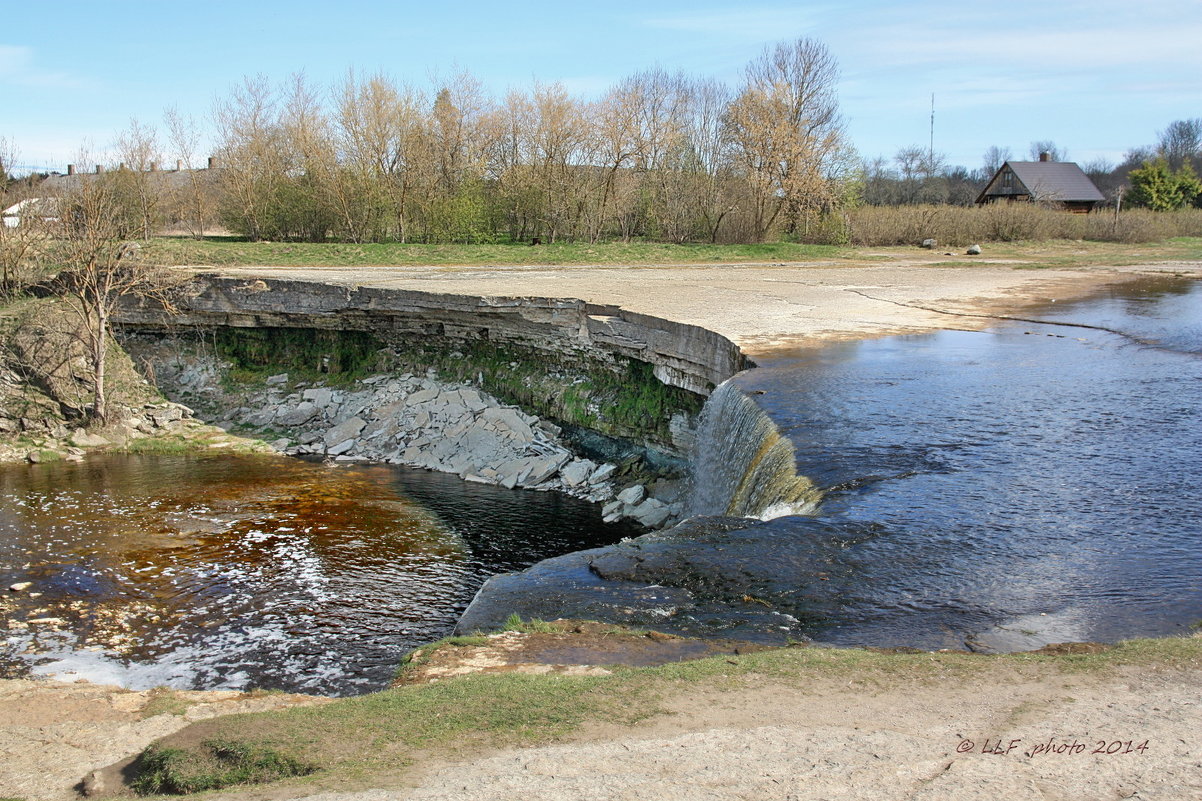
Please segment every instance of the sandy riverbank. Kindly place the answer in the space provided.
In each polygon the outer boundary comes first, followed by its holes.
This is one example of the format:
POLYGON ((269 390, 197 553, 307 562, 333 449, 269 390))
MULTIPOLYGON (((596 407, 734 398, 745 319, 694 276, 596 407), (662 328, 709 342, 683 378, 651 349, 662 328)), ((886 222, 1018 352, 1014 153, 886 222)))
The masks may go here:
POLYGON ((618 305, 630 310, 701 326, 725 335, 749 354, 828 341, 950 328, 980 329, 994 321, 989 318, 962 315, 1017 314, 1050 302, 1086 295, 1102 286, 1150 273, 1202 276, 1202 264, 1195 262, 1155 263, 1135 266, 1029 269, 1021 262, 982 262, 969 266, 948 266, 936 256, 918 257, 911 254, 881 254, 872 260, 831 263, 784 264, 528 267, 256 267, 220 268, 220 274, 267 279, 272 277, 466 295, 564 297, 618 305))
MULTIPOLYGON (((355 786, 395 788, 311 796, 312 801, 401 799, 543 799, 1066 799, 1190 799, 1202 797, 1202 755, 1195 739, 1202 720, 1202 667, 1167 670, 1128 667, 1084 675, 1052 667, 921 681, 828 677, 802 688, 767 677, 729 687, 683 687, 664 702, 670 712, 632 728, 593 726, 566 745, 433 759, 414 766, 403 778, 362 776, 355 786), (1098 743, 1143 743, 1149 747, 1134 753, 1092 754, 1098 743), (1041 743, 1062 744, 1084 742, 1082 752, 1025 755, 1041 743), (1020 741, 1008 754, 981 753, 988 743, 1020 741)), ((1022 314, 1045 303, 1088 294, 1109 283, 1152 272, 1202 276, 1202 263, 1032 270, 992 262, 962 268, 909 258, 846 264, 521 268, 227 268, 224 274, 366 284, 446 293, 576 297, 712 328, 753 354, 827 340, 990 325, 991 318, 959 315, 1022 314)), ((143 718, 146 699, 132 703, 124 690, 47 682, 0 682, 0 795, 29 799, 66 799, 78 779, 188 722, 171 713, 143 718)), ((228 798, 299 798, 308 794, 295 788, 227 793, 228 798)))

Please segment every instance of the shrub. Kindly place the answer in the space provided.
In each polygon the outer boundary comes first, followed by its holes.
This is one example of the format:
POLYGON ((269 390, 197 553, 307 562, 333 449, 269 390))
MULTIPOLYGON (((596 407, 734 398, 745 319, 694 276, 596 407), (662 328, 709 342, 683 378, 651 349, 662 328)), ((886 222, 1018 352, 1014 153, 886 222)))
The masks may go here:
POLYGON ((1038 204, 1018 203, 996 203, 981 207, 933 206, 867 206, 851 210, 846 216, 850 243, 857 246, 917 245, 925 238, 935 238, 941 245, 964 246, 978 242, 1002 242, 1056 239, 1111 241, 1129 243, 1154 242, 1177 236, 1202 236, 1202 209, 1187 209, 1171 212, 1154 212, 1144 209, 1123 210, 1116 216, 1112 210, 1102 210, 1089 214, 1076 214, 1038 204))

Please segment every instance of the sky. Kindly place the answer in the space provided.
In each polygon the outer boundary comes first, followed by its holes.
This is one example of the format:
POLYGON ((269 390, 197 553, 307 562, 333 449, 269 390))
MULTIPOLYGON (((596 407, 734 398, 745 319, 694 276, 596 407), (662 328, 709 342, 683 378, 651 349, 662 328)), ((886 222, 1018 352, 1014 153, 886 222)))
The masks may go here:
POLYGON ((330 87, 353 69, 359 74, 385 73, 398 82, 428 87, 432 77, 468 70, 496 97, 538 81, 562 83, 570 92, 591 100, 628 75, 652 67, 712 77, 737 87, 745 64, 773 43, 807 37, 823 42, 840 65, 839 100, 849 138, 862 157, 892 157, 900 148, 930 143, 932 94, 935 108, 934 147, 951 163, 977 169, 990 145, 1010 149, 1015 159, 1025 159, 1031 142, 1050 139, 1080 164, 1103 158, 1118 163, 1129 148, 1149 144, 1173 120, 1202 117, 1202 0, 1008 0, 962 0, 720 3, 709 0, 561 2, 386 2, 382 0, 250 0, 185 3, 126 0, 0 0, 0 135, 16 153, 18 168, 63 170, 83 149, 100 162, 132 119, 158 127, 168 107, 195 118, 205 141, 211 141, 210 110, 248 75, 282 82, 298 71, 319 86, 330 87))

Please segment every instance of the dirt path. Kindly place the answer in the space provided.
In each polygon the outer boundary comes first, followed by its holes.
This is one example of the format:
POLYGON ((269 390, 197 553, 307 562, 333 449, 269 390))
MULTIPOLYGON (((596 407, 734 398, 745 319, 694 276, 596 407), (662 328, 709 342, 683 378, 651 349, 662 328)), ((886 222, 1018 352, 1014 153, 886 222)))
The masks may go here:
POLYGON ((762 684, 699 694, 683 692, 669 701, 675 713, 636 730, 596 730, 568 745, 511 751, 480 760, 443 766, 422 776, 415 789, 310 797, 308 801, 379 801, 402 798, 425 801, 593 800, 630 799, 745 801, 854 801, 1008 799, 1187 801, 1202 798, 1202 752, 1197 741, 1202 722, 1202 671, 1164 673, 1128 668, 1104 676, 1064 674, 1055 669, 993 675, 968 681, 951 677, 920 685, 899 679, 881 684, 849 676, 801 688, 777 685, 766 676, 762 684))

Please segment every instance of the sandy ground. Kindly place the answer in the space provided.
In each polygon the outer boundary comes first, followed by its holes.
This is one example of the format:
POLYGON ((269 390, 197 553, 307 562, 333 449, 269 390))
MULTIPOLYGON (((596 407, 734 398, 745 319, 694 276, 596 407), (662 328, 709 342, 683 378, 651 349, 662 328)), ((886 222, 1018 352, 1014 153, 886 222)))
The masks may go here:
POLYGON ((221 268, 222 275, 294 279, 467 295, 557 297, 618 305, 630 310, 697 325, 724 334, 750 354, 831 340, 952 328, 980 329, 993 320, 960 314, 1014 313, 1084 294, 1100 286, 1151 272, 1202 275, 1202 263, 1161 263, 1127 267, 1096 267, 1069 269, 1023 269, 1020 263, 980 262, 968 267, 938 265, 945 257, 905 257, 843 263, 700 265, 528 267, 271 267, 221 268))
POLYGON ((1053 669, 1018 673, 1003 671, 984 680, 941 679, 925 685, 895 679, 876 684, 849 676, 799 689, 764 679, 762 685, 670 698, 673 714, 634 731, 595 729, 571 744, 512 751, 470 762, 443 766, 422 776, 417 789, 311 796, 306 801, 383 801, 387 799, 482 801, 574 799, 593 801, 659 799, 663 801, 855 801, 1008 799, 1187 801, 1202 798, 1202 752, 1197 741, 1202 722, 1202 671, 1168 674, 1128 668, 1103 677, 1062 674, 1053 669))
MULTIPOLYGON (((1045 673, 999 675, 963 682, 865 684, 853 676, 827 680, 801 690, 771 681, 698 696, 688 689, 666 701, 673 712, 632 729, 593 728, 566 745, 511 751, 456 763, 419 764, 403 788, 307 796, 312 801, 381 801, 385 799, 782 799, 1136 799, 1161 801, 1202 799, 1202 671, 1131 670, 1069 677, 1051 668, 1045 673), (1058 752, 1032 752, 1049 742, 1058 752)), ((578 297, 704 326, 730 337, 751 354, 831 339, 989 325, 992 319, 960 314, 1021 314, 1042 304, 1083 295, 1105 284, 1156 271, 1202 276, 1199 262, 1035 271, 985 261, 970 268, 935 265, 932 259, 843 264, 528 268, 250 268, 222 270, 225 274, 327 281, 476 295, 578 297)), ((199 695, 184 714, 145 715, 148 695, 90 685, 0 680, 0 797, 55 800, 73 797, 75 784, 90 771, 115 762, 200 716, 292 701, 199 695)), ((229 799, 265 797, 250 789, 229 799)))
POLYGON ((331 699, 282 694, 247 694, 229 691, 191 692, 132 691, 80 681, 71 683, 46 680, 0 679, 0 798, 40 800, 76 798, 76 788, 86 775, 135 754, 154 741, 199 720, 221 715, 277 709, 288 706, 326 703, 331 699))

